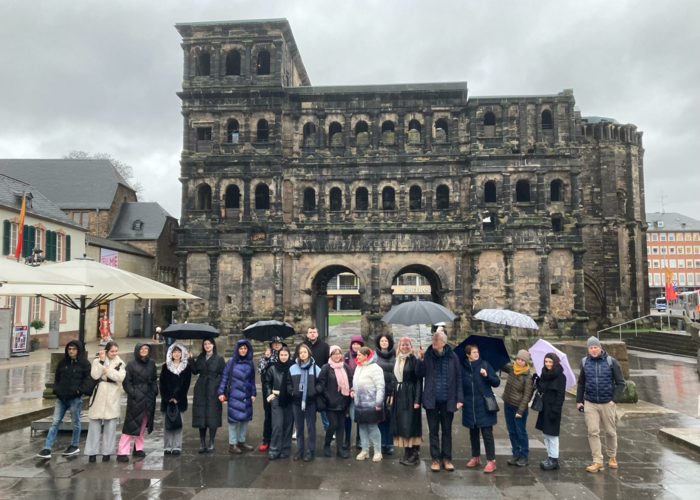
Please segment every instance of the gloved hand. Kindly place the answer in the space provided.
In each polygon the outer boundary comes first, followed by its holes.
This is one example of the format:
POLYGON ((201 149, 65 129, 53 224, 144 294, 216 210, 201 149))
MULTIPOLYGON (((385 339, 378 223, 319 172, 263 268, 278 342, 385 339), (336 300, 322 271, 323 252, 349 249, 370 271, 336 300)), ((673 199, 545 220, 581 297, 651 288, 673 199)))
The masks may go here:
POLYGON ((269 403, 273 400, 274 400, 276 396, 275 396, 274 392, 273 394, 271 394, 266 398, 268 403, 269 403))

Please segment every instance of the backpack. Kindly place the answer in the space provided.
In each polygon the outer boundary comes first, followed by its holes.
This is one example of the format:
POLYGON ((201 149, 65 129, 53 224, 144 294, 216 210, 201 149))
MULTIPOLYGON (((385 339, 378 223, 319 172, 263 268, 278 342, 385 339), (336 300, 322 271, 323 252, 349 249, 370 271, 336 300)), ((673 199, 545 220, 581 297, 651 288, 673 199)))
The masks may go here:
MULTIPOLYGON (((614 360, 615 359, 610 356, 607 356, 606 359, 607 362, 610 367, 612 368, 613 362, 614 360)), ((586 362, 587 360, 587 356, 582 359, 582 368, 585 367, 586 362)))

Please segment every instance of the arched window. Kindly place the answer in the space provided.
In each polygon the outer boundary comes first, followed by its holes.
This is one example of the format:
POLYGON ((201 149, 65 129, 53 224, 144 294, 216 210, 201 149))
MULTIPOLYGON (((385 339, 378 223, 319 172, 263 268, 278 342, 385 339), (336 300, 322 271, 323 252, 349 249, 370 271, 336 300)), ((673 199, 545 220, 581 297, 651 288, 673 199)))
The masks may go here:
POLYGON ((484 186, 484 203, 497 203, 497 196, 496 183, 493 181, 487 181, 484 186))
POLYGON ((395 142, 395 126, 393 121, 386 121, 382 123, 381 133, 382 131, 382 144, 393 145, 395 142))
POLYGON ((422 210, 422 191, 421 187, 417 185, 413 185, 409 190, 409 210, 422 210))
POLYGON ((226 190, 225 195, 225 209, 240 209, 240 191, 238 185, 229 185, 226 190))
POLYGON ((531 198, 530 187, 530 183, 526 180, 519 180, 516 185, 516 202, 530 202, 531 198))
POLYGON ((303 203, 303 212, 312 212, 316 210, 316 194, 314 189, 309 187, 304 190, 303 203))
POLYGON ((542 121, 542 129, 544 130, 548 130, 553 128, 552 121, 552 115, 551 111, 547 110, 544 110, 541 115, 542 121))
POLYGON ((563 181, 556 179, 551 182, 550 189, 550 198, 551 202, 559 202, 563 201, 563 181))
POLYGON ((196 76, 210 76, 210 56, 209 52, 202 52, 197 57, 196 72, 196 76))
POLYGON ((443 142, 447 142, 448 138, 448 125, 446 120, 441 118, 435 122, 435 141, 439 143, 443 142))
POLYGON ((329 127, 329 139, 330 145, 336 147, 343 146, 342 128, 341 124, 337 122, 332 122, 329 127))
POLYGON ((359 187, 356 191, 355 200, 355 210, 360 211, 366 211, 369 209, 368 192, 367 188, 363 187, 359 187))
POLYGON ((330 199, 330 212, 338 212, 342 210, 342 193, 339 187, 333 187, 330 191, 329 195, 330 199))
POLYGON ((207 184, 203 184, 198 187, 197 193, 197 203, 196 205, 198 210, 211 210, 211 206, 212 192, 211 187, 207 184))
POLYGON ((314 123, 309 122, 304 125, 303 130, 303 139, 304 145, 316 145, 316 128, 314 123))
POLYGON ((227 127, 227 143, 237 144, 239 141, 239 123, 234 118, 228 122, 227 127))
POLYGON ((255 210, 270 210, 270 200, 269 187, 265 184, 259 184, 255 190, 255 210))
POLYGON ((445 210, 449 209, 450 202, 449 201, 449 187, 445 185, 439 185, 436 191, 436 208, 439 210, 445 210))
POLYGON ((484 136, 487 138, 491 138, 495 137, 495 132, 496 118, 494 112, 487 112, 484 116, 484 136))
POLYGON ((240 53, 237 49, 232 49, 227 53, 226 60, 226 75, 241 75, 241 58, 240 53))
POLYGON ((395 191, 393 187, 387 186, 382 190, 382 209, 386 211, 392 211, 396 209, 395 202, 395 191))
POLYGON ((269 131, 268 122, 264 119, 260 119, 257 124, 257 142, 267 142, 269 138, 269 131))
POLYGON ((270 53, 267 51, 262 51, 258 54, 257 63, 257 75, 270 75, 270 53))
POLYGON ((408 131, 408 140, 409 144, 420 144, 421 140, 421 125, 419 121, 414 119, 409 122, 408 131))
POLYGON ((355 136, 357 145, 365 146, 369 144, 369 131, 368 124, 364 121, 358 121, 355 127, 355 136))

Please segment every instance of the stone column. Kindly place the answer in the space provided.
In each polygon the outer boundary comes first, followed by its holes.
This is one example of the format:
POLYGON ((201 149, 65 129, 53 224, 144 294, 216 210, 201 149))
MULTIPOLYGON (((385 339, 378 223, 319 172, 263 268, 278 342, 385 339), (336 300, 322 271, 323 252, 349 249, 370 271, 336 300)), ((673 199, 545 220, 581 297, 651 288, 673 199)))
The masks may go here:
POLYGON ((370 211, 370 219, 374 221, 378 221, 378 214, 380 209, 379 204, 378 181, 375 177, 374 179, 373 177, 371 187, 371 201, 370 199, 371 206, 369 207, 370 211))
POLYGON ((272 178, 275 185, 274 210, 274 214, 273 216, 276 221, 282 221, 283 216, 282 209, 282 184, 281 173, 272 178))
POLYGON ((251 130, 251 118, 249 113, 246 113, 244 120, 244 124, 243 129, 240 133, 240 143, 244 144, 248 143, 248 144, 253 142, 253 133, 251 130))
POLYGON ((289 254, 292 260, 292 309, 296 312, 300 311, 301 307, 300 298, 300 285, 299 264, 299 260, 301 255, 301 251, 294 251, 289 254))
POLYGON ((519 114, 518 119, 519 125, 518 129, 519 135, 519 146, 521 154, 527 153, 528 145, 529 142, 528 137, 527 107, 527 102, 521 102, 518 104, 519 108, 519 114))
POLYGON ((274 258, 273 278, 274 284, 274 303, 275 309, 273 316, 277 319, 281 319, 284 317, 283 304, 283 263, 284 253, 282 249, 278 249, 273 252, 274 258))
POLYGON ((569 122, 570 143, 577 140, 577 132, 575 122, 575 106, 572 102, 568 104, 567 114, 569 122))
POLYGON ((506 309, 512 309, 514 304, 514 297, 515 293, 514 286, 514 266, 513 264, 514 248, 503 248, 502 250, 504 258, 504 287, 505 293, 506 309))
POLYGON ((503 202, 504 210, 506 214, 510 215, 512 211, 512 206, 513 194, 511 190, 511 179, 510 181, 511 174, 508 172, 502 172, 503 182, 503 202))
POLYGON ((190 110, 182 110, 181 113, 183 116, 183 143, 182 150, 183 148, 183 153, 187 152, 189 154, 191 151, 190 143, 191 145, 190 138, 191 128, 189 122, 189 118, 190 110))
POLYGON ((472 214, 478 210, 478 191, 476 183, 476 179, 477 175, 475 172, 469 172, 469 198, 468 196, 469 203, 469 209, 472 214))
POLYGON ((275 49, 274 68, 275 81, 277 85, 282 85, 282 71, 283 45, 283 41, 275 41, 274 44, 275 49))
POLYGON ((580 169, 576 168, 572 168, 570 172, 571 186, 571 207, 572 211, 576 212, 580 209, 581 199, 581 194, 579 186, 579 181, 580 169))
POLYGON ((183 82, 190 79, 190 45, 182 42, 181 47, 184 53, 183 74, 183 82))
POLYGON ((274 150, 279 153, 282 148, 282 112, 278 110, 275 114, 274 133, 273 137, 274 145, 274 150))
POLYGON ((379 146, 380 131, 379 116, 378 112, 375 111, 371 113, 371 124, 370 128, 371 134, 371 146, 374 151, 378 150, 379 146))
POLYGON ((252 300, 251 294, 252 260, 253 251, 249 249, 245 248, 239 252, 242 259, 241 299, 241 317, 246 318, 251 314, 252 300))
POLYGON ((574 309, 572 312, 573 315, 586 316, 585 305, 584 269, 583 262, 583 255, 586 251, 586 249, 582 247, 573 247, 572 251, 574 259, 574 309))
POLYGON ((210 284, 209 297, 209 316, 213 323, 218 320, 219 312, 219 282, 218 259, 220 255, 220 250, 212 250, 207 252, 207 256, 209 257, 209 279, 210 284))
POLYGON ((403 154, 405 151, 405 145, 406 139, 404 130, 405 112, 398 112, 397 117, 397 121, 395 129, 395 143, 397 144, 398 152, 403 154))
POLYGON ((221 136, 226 132, 221 130, 221 113, 214 113, 214 122, 212 132, 212 154, 221 154, 221 142, 226 142, 221 140, 221 136))
POLYGON ((319 181, 318 206, 318 217, 319 221, 326 221, 326 206, 325 185, 325 181, 319 181))
POLYGON ((432 145, 433 118, 433 111, 426 111, 424 114, 425 122, 424 127, 425 125, 424 133, 425 135, 424 140, 425 150, 430 152, 432 145))
POLYGON ((470 248, 467 252, 469 256, 469 279, 467 289, 467 306, 471 316, 475 313, 475 300, 479 295, 480 291, 479 282, 479 263, 480 255, 482 250, 479 248, 470 248))
POLYGON ((183 226, 188 219, 189 210, 192 204, 190 199, 188 195, 188 189, 189 179, 186 177, 179 177, 182 186, 181 197, 181 216, 180 225, 183 226))
POLYGON ((536 105, 536 142, 541 143, 543 139, 542 126, 542 103, 538 102, 536 105))
POLYGON ((550 296, 551 292, 550 277, 548 262, 548 255, 551 251, 551 247, 547 247, 543 248, 537 248, 536 253, 539 257, 539 316, 543 317, 550 313, 550 296))
POLYGON ((343 128, 343 135, 345 151, 344 156, 350 156, 350 140, 352 132, 351 129, 351 120, 350 115, 346 115, 345 118, 343 128))
POLYGON ((462 311, 464 310, 464 295, 462 275, 462 262, 464 255, 464 251, 453 252, 453 256, 455 263, 455 281, 454 285, 455 295, 455 309, 462 311))
POLYGON ((559 103, 555 102, 552 107, 552 123, 554 135, 554 144, 557 145, 560 141, 559 120, 558 111, 559 107, 559 103))
POLYGON ((426 220, 431 221, 433 218, 433 184, 434 178, 430 177, 425 177, 425 184, 426 188, 425 192, 426 208, 426 220))
POLYGON ((326 147, 325 119, 327 115, 324 111, 317 112, 318 121, 319 121, 317 132, 317 143, 319 149, 325 149, 326 147))
POLYGON ((398 211, 399 209, 398 217, 399 221, 404 221, 407 219, 408 205, 406 202, 406 182, 407 180, 405 176, 403 176, 398 179, 400 184, 399 185, 399 190, 398 211))
POLYGON ((371 309, 374 313, 379 311, 380 283, 380 269, 379 271, 380 256, 378 252, 372 252, 371 255, 371 309))
POLYGON ((243 177, 243 213, 242 222, 251 222, 251 194, 250 192, 251 188, 250 184, 251 180, 250 177, 243 177))
MULTIPOLYGON (((178 289, 185 291, 187 290, 187 261, 188 251, 178 251, 174 253, 178 259, 178 289)), ((181 316, 185 315, 187 311, 187 302, 184 300, 178 300, 178 310, 181 316)))
POLYGON ((510 103, 501 103, 502 115, 502 139, 504 147, 509 141, 510 137, 510 133, 509 124, 510 126, 509 117, 509 113, 510 103))
POLYGON ((545 212, 546 208, 546 191, 544 177, 544 171, 536 171, 537 179, 537 212, 545 212))
POLYGON ((352 198, 351 185, 351 181, 345 179, 344 186, 345 209, 349 214, 348 218, 352 218, 352 198))
POLYGON ((449 139, 451 143, 451 149, 453 154, 459 154, 459 119, 462 111, 453 109, 451 112, 452 122, 450 126, 450 130, 449 139))
POLYGON ((221 75, 221 42, 212 42, 212 52, 210 74, 213 79, 213 85, 221 85, 220 73, 221 75))
POLYGON ((220 179, 212 188, 211 211, 210 216, 211 214, 212 223, 217 223, 217 221, 221 219, 221 199, 220 184, 220 179))
POLYGON ((255 74, 254 67, 256 66, 252 60, 252 41, 245 42, 245 63, 242 68, 242 72, 248 82, 252 82, 252 75, 255 74))

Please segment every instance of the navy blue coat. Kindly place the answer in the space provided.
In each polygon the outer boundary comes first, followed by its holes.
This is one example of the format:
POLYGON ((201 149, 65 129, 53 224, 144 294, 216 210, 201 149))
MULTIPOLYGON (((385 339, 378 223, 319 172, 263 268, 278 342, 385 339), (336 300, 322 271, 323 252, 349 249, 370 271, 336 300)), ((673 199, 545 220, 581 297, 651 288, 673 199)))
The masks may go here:
POLYGON ((468 428, 472 428, 476 427, 480 428, 494 426, 497 422, 497 413, 487 412, 484 396, 493 396, 492 388, 500 386, 500 380, 489 363, 482 359, 472 362, 465 358, 462 362, 462 382, 464 401, 462 420, 462 425, 468 428), (482 376, 479 371, 483 368, 487 371, 487 377, 482 376))
MULTIPOLYGON (((416 365, 415 372, 418 378, 424 379, 424 386, 422 398, 423 407, 426 409, 435 409, 435 382, 436 377, 435 362, 435 354, 431 345, 426 351, 424 356, 424 360, 417 360, 416 365)), ((457 410, 456 403, 464 401, 463 392, 458 389, 462 384, 462 374, 459 364, 459 360, 453 350, 449 345, 445 345, 445 355, 448 361, 447 378, 447 411, 454 412, 457 410)))
POLYGON ((218 390, 218 395, 225 395, 227 385, 231 385, 227 397, 227 408, 228 422, 232 423, 252 420, 253 412, 252 396, 257 396, 255 381, 255 368, 253 364, 253 352, 252 347, 248 341, 244 339, 237 342, 233 355, 226 364, 218 390), (244 358, 239 356, 238 349, 242 345, 248 346, 248 351, 244 358))

